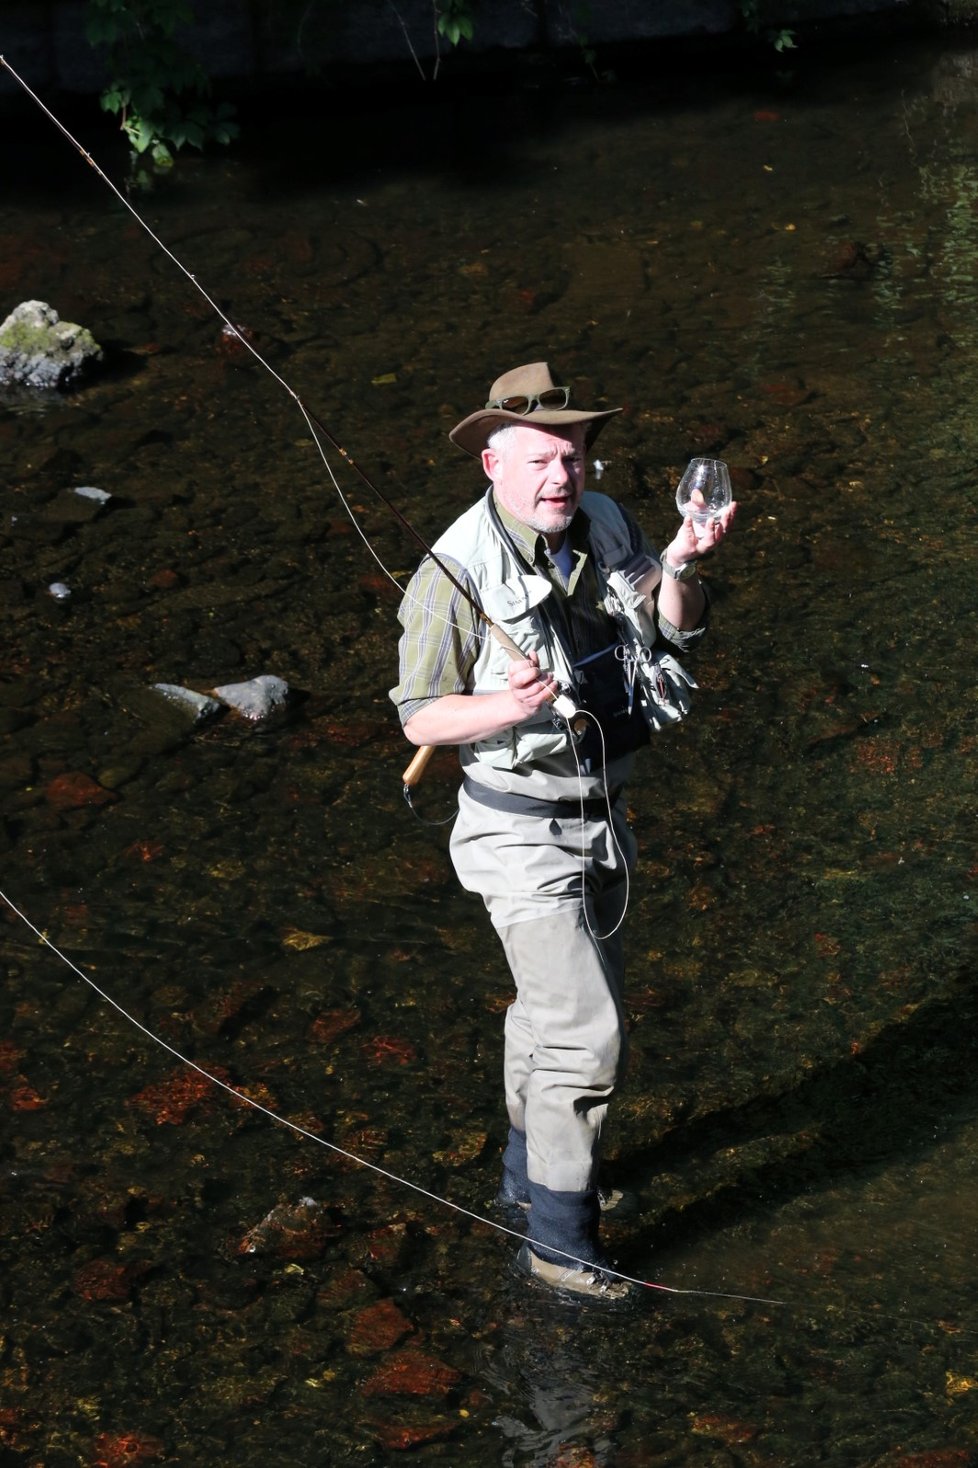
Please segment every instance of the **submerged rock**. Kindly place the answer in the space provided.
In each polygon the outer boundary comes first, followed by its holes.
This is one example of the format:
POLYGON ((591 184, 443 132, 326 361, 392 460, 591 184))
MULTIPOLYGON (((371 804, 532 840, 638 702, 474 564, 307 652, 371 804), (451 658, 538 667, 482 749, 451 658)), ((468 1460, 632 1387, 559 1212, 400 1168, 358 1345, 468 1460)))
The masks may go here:
POLYGON ((338 1211, 310 1197, 302 1197, 295 1203, 283 1203, 276 1206, 257 1224, 247 1231, 236 1247, 236 1252, 243 1255, 264 1254, 288 1260, 308 1260, 320 1257, 342 1228, 338 1211))
POLYGON ((168 702, 185 711, 196 723, 221 711, 221 705, 216 699, 182 686, 165 683, 158 683, 153 685, 154 690, 163 696, 168 702))
POLYGON ((247 718, 254 721, 265 717, 286 703, 289 692, 288 683, 273 675, 261 675, 248 681, 216 687, 212 691, 214 696, 247 718))
POLYGON ((109 494, 93 487, 63 489, 38 511, 39 519, 44 522, 69 526, 89 522, 104 513, 111 499, 109 494))
POLYGON ((102 350, 87 329, 73 323, 62 322, 57 312, 48 303, 29 300, 16 307, 0 326, 0 385, 16 385, 40 389, 64 388, 75 384, 92 364, 101 360, 102 350))

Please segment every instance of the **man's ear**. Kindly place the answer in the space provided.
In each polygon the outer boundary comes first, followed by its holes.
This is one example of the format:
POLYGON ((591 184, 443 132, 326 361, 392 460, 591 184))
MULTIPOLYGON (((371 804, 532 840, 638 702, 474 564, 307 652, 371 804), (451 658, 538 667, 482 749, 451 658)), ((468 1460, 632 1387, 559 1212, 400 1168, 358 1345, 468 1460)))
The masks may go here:
POLYGON ((487 478, 491 481, 495 482, 500 462, 500 457, 492 448, 487 446, 482 452, 481 457, 483 468, 487 478))

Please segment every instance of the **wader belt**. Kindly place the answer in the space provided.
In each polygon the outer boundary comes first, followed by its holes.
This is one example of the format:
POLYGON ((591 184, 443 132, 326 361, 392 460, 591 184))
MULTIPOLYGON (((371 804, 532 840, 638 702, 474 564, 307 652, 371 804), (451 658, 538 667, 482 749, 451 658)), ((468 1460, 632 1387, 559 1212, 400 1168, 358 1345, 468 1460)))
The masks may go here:
POLYGON ((466 774, 463 778, 463 787, 467 795, 478 803, 492 809, 508 813, 539 816, 551 819, 572 819, 581 816, 582 811, 585 818, 594 819, 606 815, 608 804, 613 808, 621 792, 621 787, 609 792, 607 802, 604 796, 583 800, 546 800, 513 792, 503 792, 488 787, 476 781, 466 774))

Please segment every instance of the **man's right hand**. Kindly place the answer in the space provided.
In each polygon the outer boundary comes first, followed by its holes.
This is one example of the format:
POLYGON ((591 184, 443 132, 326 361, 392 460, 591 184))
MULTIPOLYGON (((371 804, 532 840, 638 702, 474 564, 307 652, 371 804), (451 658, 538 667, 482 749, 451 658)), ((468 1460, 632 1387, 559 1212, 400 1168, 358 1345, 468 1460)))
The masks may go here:
POLYGON ((552 702, 559 692, 559 686, 550 672, 540 670, 537 652, 532 652, 524 659, 511 661, 508 670, 509 688, 521 711, 517 723, 533 717, 543 706, 552 702))

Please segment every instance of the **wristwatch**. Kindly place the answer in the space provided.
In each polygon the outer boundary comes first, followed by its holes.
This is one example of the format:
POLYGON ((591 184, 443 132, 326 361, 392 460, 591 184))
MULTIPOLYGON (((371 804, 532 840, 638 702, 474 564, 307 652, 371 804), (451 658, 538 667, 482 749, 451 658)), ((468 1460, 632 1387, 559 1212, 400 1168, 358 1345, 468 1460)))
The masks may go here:
POLYGON ((664 554, 661 559, 661 564, 663 572, 676 581, 685 582, 697 574, 698 568, 698 563, 696 559, 686 561, 677 566, 672 564, 664 554))

